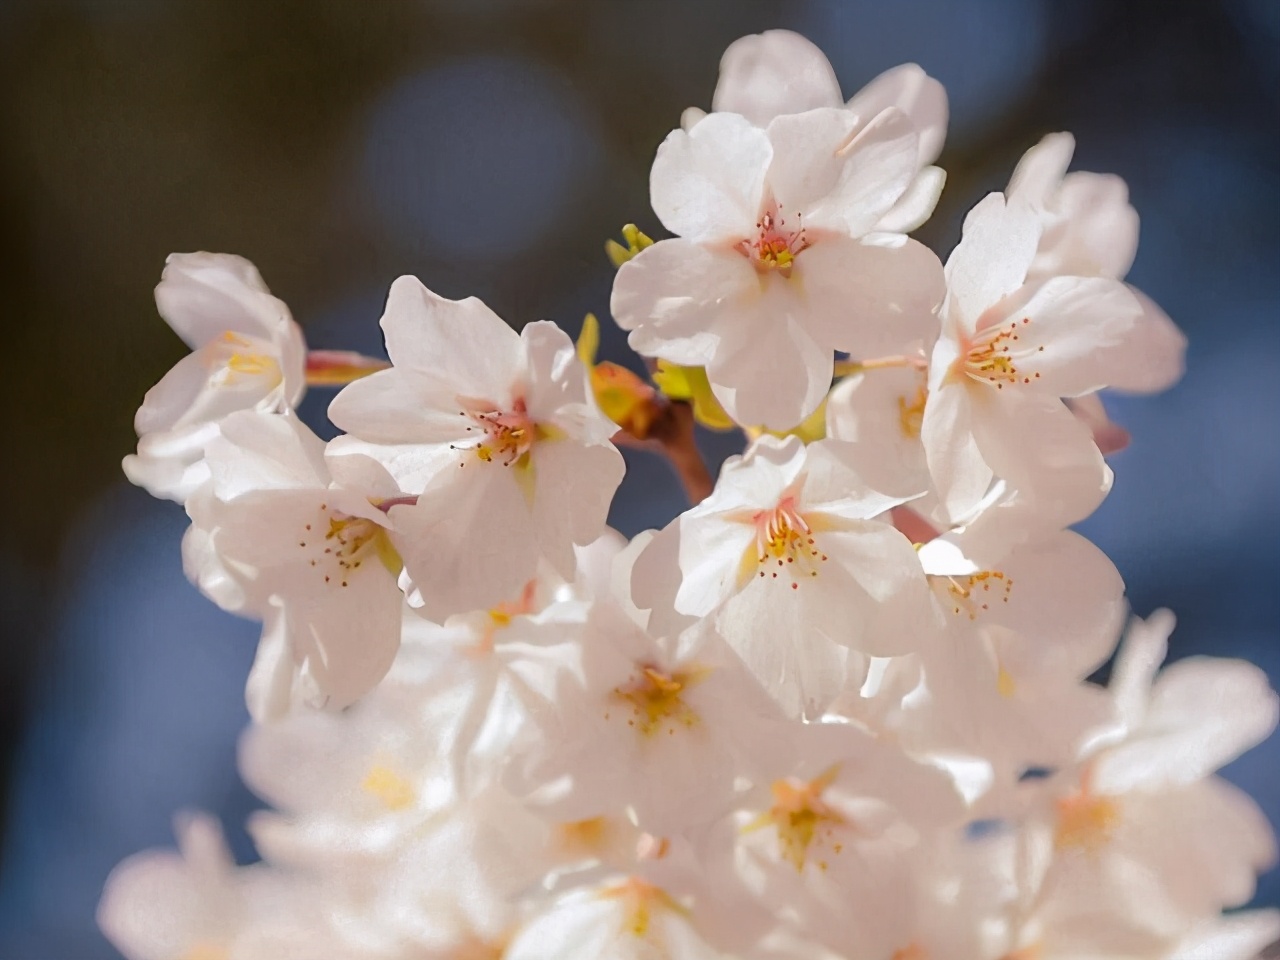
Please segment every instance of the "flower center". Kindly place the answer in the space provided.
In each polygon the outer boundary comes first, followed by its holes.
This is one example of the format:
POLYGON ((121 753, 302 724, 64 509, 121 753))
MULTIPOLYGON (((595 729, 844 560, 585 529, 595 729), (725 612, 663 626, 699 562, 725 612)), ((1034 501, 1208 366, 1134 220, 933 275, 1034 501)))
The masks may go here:
POLYGON ((909 401, 907 396, 898 396, 897 403, 900 429, 904 437, 911 439, 920 438, 925 405, 927 400, 927 389, 923 383, 917 389, 913 397, 909 401))
POLYGON ((332 586, 348 587, 351 579, 370 559, 377 558, 392 575, 398 575, 403 564, 384 527, 370 519, 347 515, 330 507, 328 503, 321 503, 318 516, 312 523, 306 523, 299 536, 298 547, 311 554, 309 565, 323 577, 323 582, 332 586))
POLYGON ((538 434, 537 425, 528 415, 524 398, 516 399, 510 411, 503 411, 489 403, 459 398, 462 409, 459 415, 470 418, 471 424, 464 429, 476 437, 476 444, 470 448, 451 445, 453 449, 472 450, 481 462, 499 462, 504 466, 527 465, 527 455, 533 446, 538 434))
MULTIPOLYGON (((833 766, 812 781, 802 781, 796 778, 787 778, 775 781, 771 786, 774 802, 772 807, 746 826, 750 830, 772 825, 777 833, 779 856, 800 871, 807 861, 811 848, 822 849, 828 847, 833 854, 842 853, 843 843, 836 839, 836 829, 847 825, 847 821, 822 800, 822 795, 838 775, 838 766, 833 766)), ((820 870, 826 870, 828 865, 825 859, 815 861, 820 870)))
POLYGON ((775 270, 788 277, 798 254, 811 245, 806 236, 800 213, 794 214, 793 225, 789 225, 780 205, 775 205, 762 214, 756 225, 756 235, 740 242, 737 247, 762 272, 775 270))
POLYGON ((942 600, 952 611, 953 615, 974 621, 995 602, 1008 603, 1014 581, 1001 570, 983 570, 967 576, 930 576, 929 580, 942 600))
POLYGON ((1020 320, 988 327, 979 331, 970 343, 962 358, 964 374, 977 381, 992 384, 1001 389, 1007 384, 1029 384, 1034 379, 1039 379, 1042 374, 1026 369, 1027 363, 1035 353, 1043 352, 1044 347, 1039 345, 1034 352, 1019 348, 1020 330, 1031 322, 1030 318, 1025 317, 1020 320))
POLYGON ((387 810, 393 812, 403 810, 411 806, 416 801, 416 795, 412 785, 389 765, 382 763, 375 763, 369 770, 361 784, 362 789, 380 801, 387 810))
POLYGON ((679 912, 679 907, 665 891, 642 880, 633 877, 606 888, 600 892, 601 899, 620 900, 623 911, 623 925, 622 932, 643 938, 649 935, 654 909, 679 912))
POLYGON ((749 549, 744 559, 745 565, 753 561, 760 578, 781 579, 790 582, 792 589, 797 589, 801 580, 818 576, 819 565, 829 558, 817 547, 811 526, 797 510, 794 497, 787 496, 774 509, 758 512, 751 517, 757 531, 754 559, 749 549))
POLYGON ((691 728, 697 724, 699 716, 682 698, 682 692, 705 679, 708 671, 701 669, 665 672, 653 665, 640 665, 630 681, 615 688, 611 698, 629 706, 631 712, 626 722, 642 735, 649 736, 665 731, 670 737, 680 728, 691 728))
POLYGON ((242 388, 250 385, 265 392, 277 386, 284 378, 272 346, 268 341, 232 331, 225 331, 222 336, 208 344, 206 348, 211 366, 215 368, 210 380, 218 386, 242 388))
POLYGON ((1055 845, 1059 850, 1070 849, 1081 849, 1096 851, 1110 840, 1120 820, 1120 807, 1115 799, 1091 793, 1087 785, 1079 791, 1056 802, 1057 821, 1055 831, 1055 845))

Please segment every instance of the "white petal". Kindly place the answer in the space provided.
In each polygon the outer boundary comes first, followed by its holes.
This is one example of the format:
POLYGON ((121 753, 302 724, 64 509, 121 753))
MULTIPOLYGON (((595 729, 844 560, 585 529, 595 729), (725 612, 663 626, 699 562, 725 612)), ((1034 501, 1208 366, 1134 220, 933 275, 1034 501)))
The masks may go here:
POLYGON ((512 471, 519 468, 477 460, 441 473, 431 487, 423 492, 416 505, 391 507, 390 516, 396 532, 394 540, 410 577, 423 596, 423 615, 438 623, 457 613, 490 609, 516 595, 535 572, 539 555, 528 502, 512 471))
POLYGON ((1204 657, 1181 659, 1164 670, 1157 679, 1142 723, 1133 740, 1110 751, 1099 762, 1098 777, 1105 776, 1108 790, 1119 791, 1136 788, 1153 789, 1192 782, 1208 775, 1266 738, 1277 727, 1278 699, 1262 669, 1244 661, 1204 657))
POLYGON ((269 339, 292 319, 284 303, 272 296, 253 264, 238 256, 200 252, 170 255, 155 293, 158 311, 191 348, 195 349, 228 331, 269 339))
POLYGON ((966 216, 961 240, 947 261, 945 271, 948 287, 947 319, 963 333, 972 333, 978 320, 987 309, 1022 286, 1035 254, 1041 231, 1036 215, 1023 203, 1006 200, 1001 194, 993 193, 984 198, 966 216))
POLYGON ((714 394, 735 422, 781 430, 790 429, 815 411, 830 388, 834 367, 833 351, 815 341, 797 316, 805 307, 786 286, 788 279, 769 276, 763 296, 750 311, 720 323, 721 343, 706 369, 714 394))
POLYGON ((828 59, 817 46, 799 34, 785 30, 771 30, 760 34, 742 37, 731 44, 721 58, 719 80, 712 100, 713 110, 741 114, 758 126, 765 126, 778 115, 796 113, 816 108, 838 106, 842 99, 838 81, 828 59))
POLYGON ((1280 940, 1280 910, 1266 909, 1249 911, 1206 921, 1181 941, 1168 960, 1254 960, 1268 947, 1280 940))
POLYGON ((1056 277, 1026 291, 1020 305, 1012 303, 1002 310, 1004 321, 991 317, 992 323, 1016 332, 1017 340, 1004 342, 1011 349, 1004 354, 1013 362, 1016 382, 1008 384, 1006 393, 1026 389, 1058 397, 1078 396, 1108 386, 1108 365, 1097 361, 1098 354, 1123 342, 1142 316, 1142 306, 1129 288, 1119 281, 1102 278, 1056 277))
POLYGON ((928 395, 921 426, 921 436, 931 477, 945 508, 952 517, 962 516, 982 500, 991 484, 993 472, 981 453, 973 433, 973 416, 970 406, 969 390, 962 384, 945 384, 928 395))
POLYGON ((1099 276, 1122 280, 1132 265, 1138 246, 1139 220, 1137 212, 1128 202, 1128 187, 1119 176, 1076 171, 1066 176, 1051 203, 1039 251, 1030 271, 1032 276, 1045 277, 1057 275, 1099 276))
POLYGON ((246 411, 227 417, 221 424, 221 435, 208 444, 208 458, 214 482, 214 491, 220 499, 229 500, 248 492, 271 490, 323 489, 329 485, 329 473, 324 459, 325 443, 293 415, 263 414, 246 411))
POLYGON ((392 368, 377 372, 346 385, 331 401, 328 410, 329 419, 341 429, 364 441, 385 444, 445 444, 462 440, 471 421, 461 415, 459 396, 483 399, 472 394, 460 394, 447 383, 417 375, 412 369, 392 368))
POLYGON ((735 251, 711 248, 677 238, 658 242, 622 266, 615 279, 611 299, 611 310, 619 326, 632 332, 628 343, 644 356, 657 356, 682 365, 706 366, 717 353, 720 338, 714 331, 718 320, 760 297, 759 277, 748 259, 735 251))
POLYGON ((933 251, 912 239, 900 238, 891 244, 868 243, 835 236, 825 236, 797 257, 795 271, 789 281, 805 304, 799 318, 819 343, 849 353, 854 360, 901 355, 919 340, 931 344, 939 329, 935 312, 946 292, 941 265, 933 251))
POLYGON ((610 504, 625 471, 622 455, 610 444, 585 445, 569 440, 540 441, 531 452, 534 488, 534 517, 540 551, 567 580, 573 577, 576 567, 573 546, 589 544, 604 531, 610 504))
POLYGON ((1048 134, 1037 144, 1025 152, 1015 168, 1006 191, 1008 197, 1025 202, 1034 208, 1043 210, 1050 205, 1056 196, 1074 153, 1075 141, 1071 133, 1062 132, 1048 134))
POLYGON ((1128 287, 1142 308, 1142 314, 1118 343, 1111 347, 1099 349, 1094 359, 1099 369, 1099 379, 1105 378, 1111 389, 1136 393, 1154 393, 1168 388, 1181 379, 1185 368, 1186 336, 1154 301, 1133 287, 1128 287))
POLYGON ((890 233, 908 233, 920 227, 933 214, 946 182, 946 171, 936 166, 928 166, 919 172, 906 191, 876 225, 874 230, 890 233))
POLYGON ((888 107, 895 107, 903 112, 911 122, 919 136, 918 165, 923 168, 934 161, 941 152, 946 133, 949 111, 945 87, 916 64, 908 63, 888 69, 872 80, 848 101, 848 108, 864 119, 873 117, 888 107))
POLYGON ((508 400, 521 366, 523 352, 518 334, 476 297, 456 301, 443 298, 426 288, 417 278, 405 275, 393 282, 380 323, 385 335, 388 355, 395 366, 407 368, 466 397, 502 404, 508 400))
POLYGON ((850 519, 869 519, 922 494, 927 488, 927 476, 919 469, 924 463, 898 465, 873 459, 874 445, 828 439, 809 443, 806 450, 805 475, 801 496, 801 509, 813 509, 850 519))
POLYGON ((856 460, 873 489, 892 491, 913 487, 925 492, 930 485, 920 432, 923 409, 916 406, 924 399, 925 371, 905 367, 869 371, 844 378, 829 394, 826 410, 827 437, 852 444, 856 450, 856 460))
POLYGON ((665 227, 678 236, 701 242, 735 241, 748 237, 760 210, 765 176, 773 150, 765 133, 741 116, 730 113, 712 113, 688 130, 672 130, 658 150, 650 175, 651 206, 665 227))
POLYGON ((778 117, 767 130, 775 154, 768 175, 769 185, 784 214, 800 212, 806 229, 823 229, 859 238, 873 230, 878 220, 887 213, 905 192, 916 175, 917 134, 903 113, 890 107, 857 131, 856 118, 845 109, 829 109, 778 117))

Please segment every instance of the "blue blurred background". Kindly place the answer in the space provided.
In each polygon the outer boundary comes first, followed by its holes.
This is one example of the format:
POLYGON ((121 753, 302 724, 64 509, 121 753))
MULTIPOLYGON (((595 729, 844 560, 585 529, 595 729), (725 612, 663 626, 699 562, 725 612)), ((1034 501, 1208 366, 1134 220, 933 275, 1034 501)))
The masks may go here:
MULTIPOLYGON (((115 956, 93 929, 92 912, 109 867, 135 850, 169 843, 172 811, 197 806, 221 815, 242 858, 252 855, 240 825, 255 803, 234 774, 234 740, 246 720, 241 693, 258 631, 208 604, 183 580, 178 550, 183 511, 126 486, 117 464, 133 445, 131 418, 145 391, 184 351, 155 313, 151 295, 167 252, 205 249, 245 254, 295 312, 313 346, 381 351, 377 321, 388 282, 409 271, 446 296, 478 295, 514 323, 550 316, 575 333, 585 310, 606 311, 611 274, 600 244, 629 219, 657 234, 646 196, 651 153, 687 105, 709 105, 721 50, 737 36, 781 25, 801 31, 825 48, 849 94, 886 67, 914 59, 948 86, 953 107, 943 204, 919 236, 946 255, 964 212, 985 191, 1002 188, 1020 153, 1048 130, 1071 129, 1079 140, 1076 168, 1121 173, 1143 218, 1143 244, 1130 279, 1164 306, 1191 338, 1186 380, 1160 398, 1117 398, 1110 407, 1135 440, 1115 461, 1116 489, 1084 531, 1117 561, 1139 614, 1167 604, 1180 616, 1172 652, 1249 657, 1280 683, 1280 430, 1280 5, 1271 0, 1120 2, 1113 0, 901 0, 897 2, 698 0, 396 0, 0 0, 0 280, 6 321, 0 396, 7 449, 0 542, 0 742, 4 750, 0 955, 9 960, 93 960, 115 956)), ((626 533, 663 523, 684 506, 679 487, 661 462, 633 456, 614 521, 626 533)), ((1280 823, 1280 743, 1273 740, 1227 770, 1280 823)), ((1280 877, 1264 876, 1257 902, 1280 905, 1280 877)), ((624 359, 623 339, 606 328, 604 356, 624 359)), ((328 397, 314 393, 304 411, 318 426, 328 397)))

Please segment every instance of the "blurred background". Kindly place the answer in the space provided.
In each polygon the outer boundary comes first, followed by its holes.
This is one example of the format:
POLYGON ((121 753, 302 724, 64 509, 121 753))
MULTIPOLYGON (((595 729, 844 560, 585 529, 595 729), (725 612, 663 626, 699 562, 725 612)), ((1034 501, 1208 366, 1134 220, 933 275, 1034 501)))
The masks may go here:
MULTIPOLYGON (((234 748, 257 627, 219 612, 183 580, 178 552, 184 513, 124 484, 118 461, 133 449, 132 417, 145 392, 185 350, 155 313, 152 292, 168 252, 204 249, 246 255, 293 310, 313 347, 382 352, 377 322, 390 280, 409 272, 450 298, 476 294, 513 323, 552 317, 575 334, 586 310, 606 315, 611 275, 601 244, 628 220, 659 236, 646 197, 652 153, 687 105, 709 106, 721 51, 737 36, 779 26, 801 31, 827 51, 849 95, 886 67, 915 60, 947 85, 952 105, 943 202, 919 236, 946 257, 966 209, 986 191, 1003 187, 1019 155, 1049 130, 1071 129, 1079 140, 1075 167, 1124 175, 1143 219, 1143 244, 1130 280, 1159 301, 1191 337, 1186 380, 1160 398, 1116 398, 1110 409, 1135 440, 1115 461, 1115 492, 1083 528, 1119 565, 1137 613, 1168 604, 1180 617, 1172 653, 1249 657, 1280 683, 1280 120, 1280 5, 1274 1, 900 0, 896 2, 688 0, 0 0, 0 313, 4 318, 0 387, 6 455, 0 534, 0 731, 3 831, 0 849, 0 955, 9 960, 95 960, 115 956, 93 929, 93 911, 108 869, 133 851, 171 843, 170 817, 177 808, 207 808, 223 818, 241 858, 253 855, 240 826, 255 802, 235 776, 234 748)), ((613 520, 626 534, 664 523, 684 506, 679 486, 661 462, 635 456, 613 520)), ((1280 744, 1273 740, 1226 770, 1280 822, 1280 744)), ((1280 905, 1280 877, 1263 877, 1257 902, 1280 905)), ((303 411, 318 428, 329 396, 314 390, 303 411)), ((606 326, 604 356, 624 360, 623 339, 606 326)))

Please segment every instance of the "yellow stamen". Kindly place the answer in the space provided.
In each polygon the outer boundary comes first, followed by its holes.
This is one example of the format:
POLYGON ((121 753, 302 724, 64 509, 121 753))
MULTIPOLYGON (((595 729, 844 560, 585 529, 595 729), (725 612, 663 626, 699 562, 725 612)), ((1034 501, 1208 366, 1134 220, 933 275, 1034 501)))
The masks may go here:
POLYGON ((389 766, 380 763, 372 766, 361 784, 362 789, 380 800, 387 809, 394 812, 406 809, 415 802, 416 795, 412 785, 389 766))

